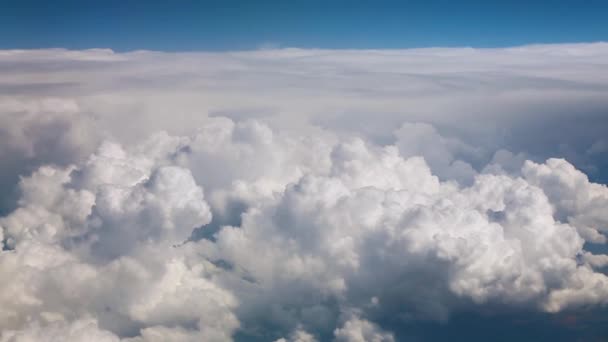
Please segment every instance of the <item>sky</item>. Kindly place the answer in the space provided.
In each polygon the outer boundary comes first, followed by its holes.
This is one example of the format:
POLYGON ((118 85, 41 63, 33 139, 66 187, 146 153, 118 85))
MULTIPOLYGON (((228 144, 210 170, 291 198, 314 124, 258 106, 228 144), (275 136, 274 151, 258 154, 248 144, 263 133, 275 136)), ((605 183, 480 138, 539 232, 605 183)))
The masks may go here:
POLYGON ((69 342, 258 341, 290 342, 501 341, 602 341, 608 338, 608 49, 606 24, 601 21, 606 5, 599 1, 557 2, 313 2, 52 2, 1 2, 0 23, 0 342, 65 341, 69 342))
POLYGON ((508 1, 300 1, 145 1, 58 1, 48 2, 27 0, 23 1, 3 0, 0 4, 0 48, 38 48, 59 47, 76 49, 91 48, 109 48, 120 51, 143 49, 169 51, 200 50, 246 50, 274 46, 312 48, 366 49, 449 46, 497 47, 541 43, 593 42, 608 39, 608 26, 604 23, 608 4, 602 0, 508 1))

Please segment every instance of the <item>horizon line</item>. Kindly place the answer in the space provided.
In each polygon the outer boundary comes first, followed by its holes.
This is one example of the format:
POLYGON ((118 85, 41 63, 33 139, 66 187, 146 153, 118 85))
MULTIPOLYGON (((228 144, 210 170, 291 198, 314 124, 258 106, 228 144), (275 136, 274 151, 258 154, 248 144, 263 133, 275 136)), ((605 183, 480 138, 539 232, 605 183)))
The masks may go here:
POLYGON ((73 48, 57 46, 53 47, 21 48, 0 48, 0 51, 7 52, 36 51, 51 51, 55 50, 62 51, 102 51, 121 54, 153 52, 154 53, 238 53, 249 52, 294 50, 303 51, 401 51, 424 50, 450 49, 491 50, 501 50, 514 49, 526 47, 551 46, 599 45, 608 44, 608 40, 598 40, 594 41, 580 41, 552 43, 541 43, 543 42, 495 46, 472 46, 474 45, 444 46, 437 45, 431 46, 408 47, 400 48, 391 47, 381 48, 349 48, 339 47, 335 48, 317 47, 302 47, 277 44, 277 46, 239 49, 188 49, 180 50, 134 49, 130 50, 120 49, 116 49, 108 47, 73 48))

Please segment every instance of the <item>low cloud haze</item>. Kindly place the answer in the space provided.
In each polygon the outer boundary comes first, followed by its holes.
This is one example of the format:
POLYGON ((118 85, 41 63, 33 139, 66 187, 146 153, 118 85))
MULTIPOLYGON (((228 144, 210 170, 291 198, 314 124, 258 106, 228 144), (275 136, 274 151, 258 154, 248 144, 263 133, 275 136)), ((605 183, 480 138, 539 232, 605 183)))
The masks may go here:
POLYGON ((0 341, 241 341, 368 341, 443 340, 450 336, 473 340, 529 338, 562 340, 606 338, 605 306, 608 302, 608 187, 608 43, 528 46, 500 49, 444 48, 400 50, 331 50, 265 49, 261 51, 209 53, 114 52, 109 50, 0 50, 0 182, 0 341))

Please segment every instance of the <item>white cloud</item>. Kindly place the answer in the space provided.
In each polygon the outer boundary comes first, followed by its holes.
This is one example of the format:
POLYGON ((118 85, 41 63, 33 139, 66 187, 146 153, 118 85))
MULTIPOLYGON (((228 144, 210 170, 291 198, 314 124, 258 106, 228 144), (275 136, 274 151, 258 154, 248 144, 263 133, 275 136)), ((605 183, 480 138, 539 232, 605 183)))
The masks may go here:
POLYGON ((586 243, 606 243, 608 194, 607 186, 591 181, 585 170, 604 172, 602 141, 607 123, 595 110, 605 105, 607 47, 604 43, 498 49, 434 49, 391 51, 266 50, 242 53, 179 53, 44 50, 0 52, 0 124, 0 161, 9 166, 0 173, 0 206, 0 328, 3 341, 60 340, 141 341, 224 341, 240 336, 261 340, 298 341, 393 341, 397 337, 382 329, 381 317, 445 320, 453 313, 483 307, 552 312, 608 304, 607 254, 589 252, 586 243), (557 128, 573 125, 564 135, 549 129, 529 133, 545 121, 557 128), (564 112, 576 105, 583 112, 572 125, 574 115, 564 112), (562 150, 569 159, 545 159, 562 150))
POLYGON ((575 168, 569 163, 562 159, 550 159, 544 164, 538 164, 529 161, 524 164, 523 173, 529 182, 541 188, 555 206, 555 215, 557 219, 572 223, 579 229, 579 233, 586 239, 593 242, 605 243, 608 230, 608 189, 607 185, 591 183, 586 175, 575 168))
POLYGON ((119 342, 119 338, 110 332, 99 329, 96 321, 91 319, 81 319, 68 324, 63 321, 55 322, 43 327, 35 323, 30 325, 28 328, 22 331, 6 331, 2 333, 0 340, 3 342, 31 342, 42 341, 57 342, 61 341, 70 342, 81 342, 85 341, 98 342, 119 342))
POLYGON ((301 329, 298 329, 291 334, 288 339, 282 338, 275 341, 276 342, 316 342, 317 340, 314 336, 305 331, 301 329))
POLYGON ((363 320, 355 316, 344 323, 342 327, 335 330, 336 341, 343 342, 394 342, 395 340, 392 334, 383 331, 374 324, 366 320, 363 320))
POLYGON ((470 160, 479 158, 479 149, 469 145, 455 138, 445 138, 431 125, 423 123, 404 123, 395 133, 400 154, 405 157, 416 156, 424 156, 425 160, 433 169, 435 173, 444 179, 456 180, 462 183, 469 184, 472 180, 476 172, 470 164, 462 160, 470 160))

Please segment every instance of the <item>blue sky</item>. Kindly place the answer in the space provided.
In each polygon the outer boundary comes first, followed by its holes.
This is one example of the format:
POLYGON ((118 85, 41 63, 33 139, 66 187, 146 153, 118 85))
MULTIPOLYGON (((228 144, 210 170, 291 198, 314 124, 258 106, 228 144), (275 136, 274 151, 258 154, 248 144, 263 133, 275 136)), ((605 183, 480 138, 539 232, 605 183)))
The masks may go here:
POLYGON ((74 49, 104 47, 120 51, 142 49, 173 51, 194 50, 245 50, 268 46, 334 48, 401 48, 439 46, 458 46, 491 47, 541 43, 608 41, 608 25, 606 21, 608 2, 595 0, 579 1, 366 1, 173 1, 45 1, 0 1, 0 48, 33 48, 62 47, 74 49))

